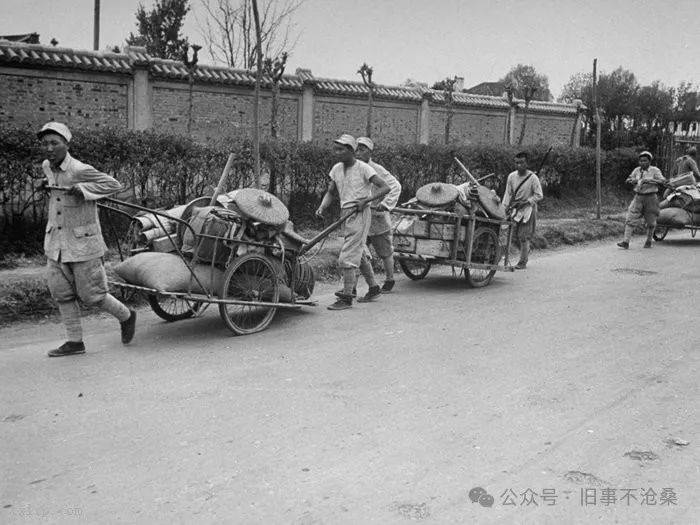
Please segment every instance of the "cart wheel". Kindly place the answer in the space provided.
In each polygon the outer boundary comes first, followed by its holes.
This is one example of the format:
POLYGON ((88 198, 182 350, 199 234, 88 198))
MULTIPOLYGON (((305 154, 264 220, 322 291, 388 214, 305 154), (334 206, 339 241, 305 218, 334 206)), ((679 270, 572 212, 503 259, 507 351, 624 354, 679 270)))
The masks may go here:
POLYGON ((425 261, 410 259, 401 259, 399 264, 404 274, 412 280, 420 280, 426 277, 431 267, 431 263, 429 261, 425 261))
MULTIPOLYGON (((501 253, 498 235, 491 228, 485 227, 479 227, 474 234, 472 245, 472 253, 471 262, 479 264, 495 265, 499 262, 501 253)), ((469 286, 474 288, 483 287, 490 283, 497 270, 490 270, 466 268, 465 271, 465 277, 469 286)))
POLYGON ((190 318, 194 316, 199 310, 202 304, 201 302, 189 301, 178 297, 166 296, 160 296, 153 294, 148 294, 148 301, 153 311, 161 318, 169 322, 173 322, 190 318))
POLYGON ((667 234, 669 229, 668 227, 661 226, 657 226, 653 232, 653 236, 654 240, 659 241, 663 241, 667 234))
MULTIPOLYGON (((279 278, 275 267, 268 258, 263 255, 252 253, 235 259, 226 272, 223 287, 220 295, 222 299, 245 301, 262 301, 275 303, 279 301, 279 278)), ((277 308, 264 306, 230 304, 220 303, 219 308, 221 316, 228 328, 238 335, 250 334, 264 330, 274 318, 277 308)))

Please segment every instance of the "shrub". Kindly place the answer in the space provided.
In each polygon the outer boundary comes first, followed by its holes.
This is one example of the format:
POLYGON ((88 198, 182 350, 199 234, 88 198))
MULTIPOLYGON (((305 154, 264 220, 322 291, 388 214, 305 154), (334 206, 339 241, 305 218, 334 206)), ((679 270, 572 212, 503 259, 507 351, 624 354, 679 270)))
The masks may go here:
MULTIPOLYGON (((127 186, 132 199, 149 207, 169 207, 213 192, 230 152, 236 157, 226 189, 250 186, 254 181, 251 143, 247 141, 200 144, 186 137, 143 131, 102 129, 88 132, 76 129, 70 151, 77 158, 113 175, 127 186)), ((18 253, 31 254, 41 251, 46 209, 45 197, 33 191, 33 183, 42 178, 41 166, 42 156, 35 134, 27 129, 0 127, 0 210, 0 254, 18 253)), ((462 182, 467 178, 452 158, 457 157, 478 177, 496 172, 489 184, 502 193, 507 173, 511 171, 516 148, 502 145, 445 146, 444 145, 378 145, 374 158, 398 176, 403 186, 402 201, 411 198, 421 185, 434 181, 462 182)), ((293 221, 302 223, 311 218, 327 185, 329 171, 333 163, 329 144, 316 142, 304 143, 276 141, 261 145, 261 155, 265 174, 269 175, 271 188, 287 202, 293 221)), ((595 186, 595 157, 592 149, 557 147, 552 150, 545 168, 540 173, 546 195, 554 197, 571 193, 590 192, 595 186)), ((604 151, 602 168, 604 185, 618 188, 636 163, 636 153, 631 149, 604 151)), ((526 146, 532 169, 538 169, 547 150, 545 145, 526 146)))

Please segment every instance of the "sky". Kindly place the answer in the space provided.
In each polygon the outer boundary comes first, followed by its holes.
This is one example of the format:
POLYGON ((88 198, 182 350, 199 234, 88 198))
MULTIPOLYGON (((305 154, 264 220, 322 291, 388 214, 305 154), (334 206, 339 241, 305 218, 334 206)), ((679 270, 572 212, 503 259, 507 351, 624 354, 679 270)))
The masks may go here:
MULTIPOLYGON (((641 85, 657 80, 669 86, 677 86, 682 80, 700 84, 700 32, 696 29, 700 14, 700 2, 695 0, 310 0, 305 0, 293 18, 298 39, 288 62, 287 71, 292 73, 299 67, 310 69, 318 77, 361 80, 356 71, 364 61, 374 68, 374 82, 396 86, 409 78, 428 83, 454 76, 465 77, 465 88, 487 81, 498 81, 517 63, 529 64, 548 77, 552 93, 557 97, 572 74, 591 71, 593 59, 597 57, 599 71, 608 72, 622 66, 634 72, 641 85)), ((92 50, 93 0, 0 0, 0 34, 39 32, 44 45, 55 37, 61 46, 92 50)), ((101 0, 100 49, 122 44, 130 32, 136 32, 135 15, 139 0, 101 0)), ((187 16, 183 33, 192 43, 205 44, 200 27, 205 14, 200 0, 190 0, 193 9, 187 16)), ((200 55, 200 63, 214 63, 205 47, 200 55)), ((142 0, 148 9, 155 0, 142 0)))

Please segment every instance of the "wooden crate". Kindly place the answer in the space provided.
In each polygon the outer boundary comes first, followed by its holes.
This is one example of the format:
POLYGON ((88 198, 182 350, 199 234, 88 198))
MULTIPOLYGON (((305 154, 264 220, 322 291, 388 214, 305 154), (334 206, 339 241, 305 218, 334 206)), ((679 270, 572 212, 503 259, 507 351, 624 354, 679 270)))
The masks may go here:
POLYGON ((416 238, 411 236, 403 235, 393 235, 393 244, 395 252, 411 253, 415 253, 416 249, 416 238))
POLYGON ((430 223, 425 220, 416 220, 413 225, 413 236, 421 238, 428 238, 430 231, 430 223))
MULTIPOLYGON (((455 224, 430 223, 429 239, 439 240, 453 241, 455 232, 455 224)), ((466 237, 466 226, 460 226, 459 240, 464 241, 466 237)))
POLYGON ((451 249, 452 243, 444 240, 430 239, 417 239, 416 244, 415 253, 418 255, 431 256, 443 258, 449 258, 451 254, 451 249))

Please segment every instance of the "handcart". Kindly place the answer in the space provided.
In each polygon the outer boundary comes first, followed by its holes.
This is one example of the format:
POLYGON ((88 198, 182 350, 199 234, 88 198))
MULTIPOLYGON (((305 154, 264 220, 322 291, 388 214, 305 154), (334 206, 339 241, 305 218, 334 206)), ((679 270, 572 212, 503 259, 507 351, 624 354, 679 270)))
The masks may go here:
POLYGON ((413 207, 401 207, 394 210, 398 220, 394 232, 395 257, 406 276, 413 280, 419 280, 425 278, 433 265, 444 265, 462 269, 468 285, 475 288, 487 286, 497 271, 515 271, 509 260, 509 255, 512 232, 512 222, 495 219, 473 213, 461 214, 451 212, 430 210, 415 206, 413 207), (411 220, 410 230, 402 230, 401 225, 411 220), (505 229, 505 244, 501 244, 502 230, 505 229), (502 266, 500 262, 505 254, 502 266))
MULTIPOLYGON (((355 212, 349 211, 310 240, 304 239, 288 228, 268 228, 236 210, 221 206, 205 206, 216 202, 214 197, 198 198, 188 205, 185 213, 179 218, 163 210, 157 210, 112 198, 102 198, 98 203, 99 208, 127 216, 133 225, 134 211, 141 216, 147 215, 170 244, 169 253, 156 253, 136 240, 131 242, 129 257, 124 258, 121 245, 119 251, 124 263, 146 254, 169 257, 170 267, 163 268, 163 273, 179 270, 188 272, 188 282, 184 289, 169 290, 122 280, 110 280, 109 284, 125 291, 145 294, 153 311, 165 321, 173 322, 201 315, 212 304, 218 305, 221 318, 229 329, 237 335, 253 334, 267 328, 279 309, 296 309, 317 304, 309 298, 313 294, 314 280, 313 271, 303 257, 355 212), (207 211, 207 217, 213 219, 208 226, 198 229, 193 228, 191 217, 198 209, 207 211), (186 252, 183 245, 188 240, 191 250, 186 252), (177 230, 171 233, 173 221, 177 230)), ((260 190, 238 190, 254 192, 263 200, 275 197, 260 190)), ((51 187, 58 191, 68 188, 51 187)))
POLYGON ((670 184, 661 185, 668 190, 662 203, 663 207, 657 219, 657 224, 653 233, 653 238, 657 241, 663 241, 670 230, 683 230, 690 231, 691 237, 695 238, 700 226, 700 185, 696 184, 691 173, 678 179, 672 179, 670 184), (678 185, 674 184, 675 180, 687 181, 691 184, 678 185))

